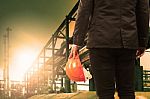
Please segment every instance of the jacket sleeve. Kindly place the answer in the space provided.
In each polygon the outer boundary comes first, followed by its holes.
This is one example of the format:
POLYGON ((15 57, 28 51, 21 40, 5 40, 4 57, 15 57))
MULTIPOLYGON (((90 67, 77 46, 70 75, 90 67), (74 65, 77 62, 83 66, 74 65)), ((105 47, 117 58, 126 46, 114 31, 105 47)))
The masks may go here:
POLYGON ((137 0, 136 11, 136 17, 137 27, 138 35, 139 47, 141 48, 145 48, 147 46, 148 40, 149 25, 149 9, 148 11, 149 7, 149 0, 137 0))
POLYGON ((86 34, 88 30, 88 27, 90 23, 90 19, 92 15, 93 7, 93 0, 80 0, 80 2, 78 8, 76 21, 75 26, 73 38, 73 43, 79 46, 83 46, 85 37, 86 37, 86 34))

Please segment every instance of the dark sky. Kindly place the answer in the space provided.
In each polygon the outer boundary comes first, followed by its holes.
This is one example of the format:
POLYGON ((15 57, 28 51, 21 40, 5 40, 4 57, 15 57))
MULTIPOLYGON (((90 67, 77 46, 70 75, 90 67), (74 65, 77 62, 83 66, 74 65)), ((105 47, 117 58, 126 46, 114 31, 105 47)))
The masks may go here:
POLYGON ((19 50, 25 49, 28 48, 33 49, 37 52, 35 53, 39 53, 40 51, 49 39, 51 35, 58 27, 65 17, 71 10, 78 0, 0 0, 0 67, 3 67, 3 56, 4 43, 3 36, 6 32, 6 28, 9 27, 13 30, 10 33, 10 61, 13 57, 14 53, 15 53, 19 50))

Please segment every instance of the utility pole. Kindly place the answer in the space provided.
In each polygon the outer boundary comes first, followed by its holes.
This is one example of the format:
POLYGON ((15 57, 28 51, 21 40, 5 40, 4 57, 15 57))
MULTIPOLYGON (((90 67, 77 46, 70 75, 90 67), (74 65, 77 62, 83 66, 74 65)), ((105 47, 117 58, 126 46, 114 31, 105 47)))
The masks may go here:
POLYGON ((4 73, 3 71, 4 75, 3 73, 4 79, 4 84, 5 96, 6 94, 8 98, 9 94, 9 80, 10 82, 9 77, 9 34, 11 30, 12 29, 8 27, 6 30, 6 34, 4 36, 4 73))

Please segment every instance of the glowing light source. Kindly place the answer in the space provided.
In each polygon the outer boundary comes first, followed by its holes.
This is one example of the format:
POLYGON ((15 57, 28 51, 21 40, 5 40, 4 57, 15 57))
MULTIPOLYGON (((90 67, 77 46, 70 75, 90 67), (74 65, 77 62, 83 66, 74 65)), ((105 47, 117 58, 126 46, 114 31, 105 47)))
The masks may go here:
POLYGON ((4 79, 3 78, 3 71, 4 70, 0 69, 0 80, 4 79))
POLYGON ((36 56, 34 51, 28 50, 22 50, 18 52, 17 51, 17 55, 16 53, 15 55, 13 63, 13 66, 11 66, 12 68, 10 70, 10 78, 13 80, 17 80, 22 81, 24 79, 24 75, 27 70, 32 64, 35 58, 35 56, 36 56), (15 64, 15 69, 14 67, 15 64))
MULTIPOLYGON (((150 70, 150 61, 149 63, 150 57, 150 52, 145 52, 145 53, 140 59, 141 63, 140 61, 141 64, 139 65, 143 66, 144 70, 150 70)), ((150 51, 150 49, 146 50, 149 51, 150 51)))

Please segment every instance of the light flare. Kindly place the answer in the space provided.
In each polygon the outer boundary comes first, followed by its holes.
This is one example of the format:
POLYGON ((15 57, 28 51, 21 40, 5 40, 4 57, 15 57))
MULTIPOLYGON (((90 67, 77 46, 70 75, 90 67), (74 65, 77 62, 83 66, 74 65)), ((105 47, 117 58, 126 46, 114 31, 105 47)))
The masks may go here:
POLYGON ((32 64, 35 58, 35 56, 36 56, 34 51, 30 50, 20 50, 22 51, 17 51, 19 52, 15 55, 13 63, 13 66, 10 66, 13 68, 10 68, 10 79, 19 81, 23 81, 24 79, 24 75, 25 73, 32 64), (17 66, 14 66, 15 65, 17 66))

